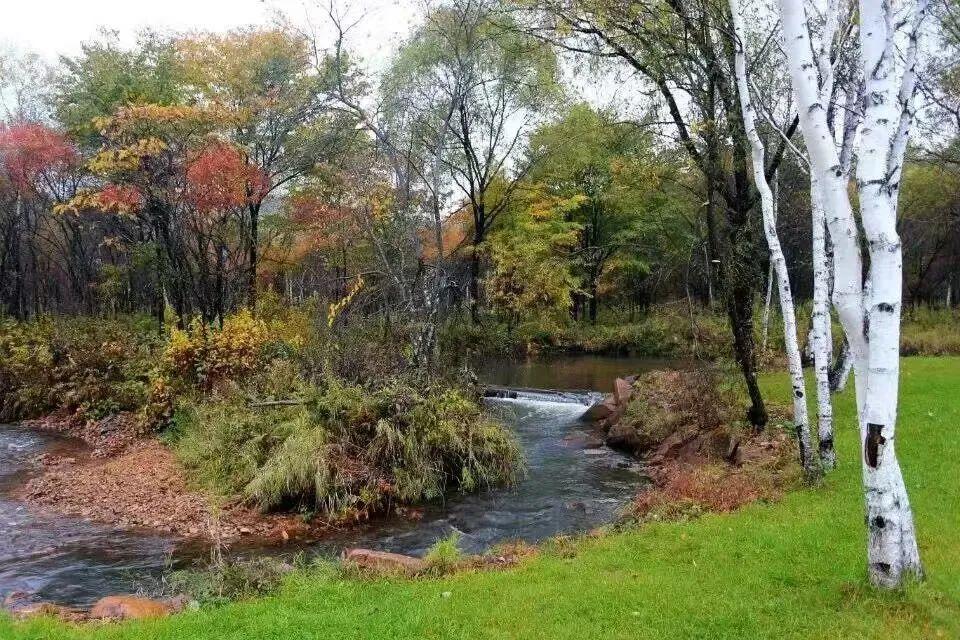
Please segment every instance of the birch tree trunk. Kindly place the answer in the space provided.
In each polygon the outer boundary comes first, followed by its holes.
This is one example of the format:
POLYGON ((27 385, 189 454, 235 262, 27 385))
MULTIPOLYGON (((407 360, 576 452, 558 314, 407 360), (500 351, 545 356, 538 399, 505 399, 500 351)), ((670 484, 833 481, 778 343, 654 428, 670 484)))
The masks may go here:
POLYGON ((816 177, 811 175, 810 193, 812 226, 813 296, 811 347, 813 354, 817 399, 818 448, 822 465, 825 470, 832 470, 835 465, 833 422, 829 373, 830 368, 831 322, 828 294, 829 263, 826 252, 826 222, 816 177))
MULTIPOLYGON (((768 269, 766 290, 764 307, 762 317, 762 351, 766 352, 768 344, 769 328, 769 324, 772 300, 773 281, 775 277, 774 265, 771 263, 768 269)), ((773 177, 772 196, 773 194, 773 211, 774 219, 777 220, 779 197, 779 176, 778 172, 774 172, 773 177)))
POLYGON ((864 442, 864 477, 869 535, 868 556, 870 578, 876 585, 887 587, 898 587, 907 573, 920 577, 922 573, 911 508, 895 451, 895 433, 899 376, 899 346, 902 299, 902 249, 896 226, 896 213, 901 172, 912 115, 912 101, 915 85, 916 42, 920 23, 926 8, 925 0, 917 1, 902 78, 898 78, 894 54, 896 32, 894 11, 888 3, 860 0, 861 21, 860 40, 866 95, 857 176, 862 222, 871 258, 871 290, 865 306, 869 345, 869 370, 863 419, 867 430, 864 442))
POLYGON ((863 227, 870 250, 871 274, 865 286, 858 233, 846 187, 846 175, 826 119, 825 93, 819 81, 812 51, 830 51, 829 43, 813 49, 805 1, 779 0, 784 46, 800 116, 801 129, 810 155, 811 175, 816 181, 834 248, 835 280, 833 298, 851 350, 856 388, 868 532, 867 557, 870 582, 886 589, 901 585, 905 576, 922 576, 911 509, 894 447, 899 369, 899 332, 902 269, 900 241, 895 228, 899 178, 912 116, 911 103, 915 85, 915 63, 919 25, 925 11, 926 0, 917 1, 912 22, 899 21, 888 1, 860 0, 860 47, 865 83, 864 120, 857 169, 863 227), (896 29, 908 30, 909 43, 902 78, 898 81, 893 53, 896 29))
POLYGON ((734 61, 736 79, 745 132, 751 146, 751 155, 754 183, 760 194, 764 230, 770 254, 770 259, 777 277, 777 286, 784 328, 784 338, 793 393, 793 417, 800 453, 800 460, 808 480, 819 475, 819 466, 812 450, 804 378, 796 326, 795 312, 786 261, 777 234, 773 195, 765 176, 765 152, 763 143, 756 128, 754 109, 750 95, 746 67, 745 43, 746 37, 738 0, 729 0, 733 25, 735 54, 734 61))

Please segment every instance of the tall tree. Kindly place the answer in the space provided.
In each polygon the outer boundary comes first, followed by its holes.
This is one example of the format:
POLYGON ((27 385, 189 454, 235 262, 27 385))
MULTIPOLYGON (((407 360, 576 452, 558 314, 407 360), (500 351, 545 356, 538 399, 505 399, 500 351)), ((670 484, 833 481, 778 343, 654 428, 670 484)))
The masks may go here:
POLYGON ((111 116, 117 108, 132 104, 145 104, 171 105, 179 103, 183 97, 174 48, 169 38, 147 31, 141 34, 135 47, 129 49, 120 46, 117 32, 102 31, 98 40, 83 44, 81 55, 74 57, 63 57, 53 92, 53 108, 56 119, 82 144, 96 145, 100 140, 93 119, 111 116))
POLYGON ((784 337, 793 392, 793 408, 794 426, 799 447, 801 464, 808 479, 812 479, 819 475, 818 463, 812 449, 808 416, 806 391, 797 332, 795 309, 786 260, 779 240, 774 212, 773 193, 765 175, 765 147, 756 126, 756 111, 753 105, 747 69, 747 33, 739 0, 729 0, 733 33, 735 40, 735 76, 738 96, 742 111, 745 132, 750 144, 754 183, 760 194, 765 235, 770 253, 770 259, 777 277, 777 285, 784 328, 784 337))
MULTIPOLYGON (((574 304, 574 315, 579 316, 581 311, 592 322, 596 322, 602 283, 613 269, 628 270, 630 261, 638 261, 633 266, 635 270, 647 270, 655 259, 664 259, 665 251, 649 252, 648 240, 659 235, 655 226, 669 218, 669 223, 682 223, 680 216, 663 216, 665 183, 676 171, 676 166, 666 157, 657 154, 649 127, 620 120, 613 112, 595 110, 585 103, 574 105, 557 120, 540 127, 530 136, 529 155, 539 159, 528 175, 530 181, 543 184, 554 196, 567 198, 580 197, 580 203, 568 211, 568 218, 579 225, 578 243, 573 255, 575 273, 580 277, 579 291, 574 304)), ((673 227, 674 237, 684 235, 680 229, 673 227)))
MULTIPOLYGON (((570 51, 624 63, 651 84, 685 153, 704 178, 706 205, 703 210, 709 239, 709 257, 723 285, 726 308, 734 340, 735 354, 752 400, 747 418, 758 428, 766 424, 768 418, 757 378, 753 310, 759 280, 756 205, 758 196, 750 181, 749 149, 736 92, 733 70, 734 47, 729 28, 729 7, 719 0, 648 0, 626 3, 610 0, 526 0, 516 4, 533 15, 531 30, 539 36, 570 51)), ((781 141, 763 172, 770 177, 782 159, 786 144, 781 141)), ((793 122, 782 127, 788 139, 797 125, 793 122)))
POLYGON ((209 33, 195 34, 177 39, 175 47, 184 81, 190 92, 201 96, 206 104, 228 106, 239 115, 230 132, 231 139, 244 151, 245 161, 265 172, 269 180, 269 187, 261 190, 252 184, 248 186, 246 235, 248 260, 247 299, 251 305, 255 302, 260 251, 260 220, 264 202, 272 193, 302 176, 319 164, 330 162, 340 145, 340 134, 349 128, 338 120, 327 107, 321 78, 313 67, 309 41, 291 28, 278 26, 269 28, 247 28, 223 34, 209 33))
MULTIPOLYGON (((905 3, 907 16, 899 15, 900 6, 863 0, 859 6, 859 43, 865 89, 863 130, 860 135, 857 174, 863 236, 869 248, 870 268, 865 284, 859 232, 849 198, 843 164, 827 120, 828 104, 824 102, 822 89, 828 78, 830 43, 817 42, 808 3, 779 0, 783 40, 810 161, 835 248, 835 280, 833 298, 852 354, 855 377, 868 533, 867 557, 870 579, 876 585, 888 588, 900 586, 906 577, 922 575, 912 511, 894 446, 899 375, 899 325, 902 302, 902 248, 896 228, 896 210, 904 157, 913 117, 913 96, 916 86, 916 60, 920 28, 926 9, 926 0, 905 3), (897 60, 896 44, 903 44, 903 60, 897 60), (819 66, 813 52, 828 57, 819 66)), ((837 11, 835 3, 827 10, 837 11)))
POLYGON ((516 165, 521 141, 558 95, 557 61, 550 47, 513 27, 509 17, 497 11, 496 4, 490 0, 451 0, 431 12, 413 40, 421 50, 421 73, 440 79, 447 95, 457 95, 450 134, 453 142, 446 150, 443 161, 456 188, 469 205, 473 219, 469 286, 472 318, 478 320, 481 297, 480 283, 482 274, 481 248, 496 219, 505 209, 512 193, 528 169, 529 165, 516 165), (495 189, 496 182, 506 180, 504 189, 495 189))

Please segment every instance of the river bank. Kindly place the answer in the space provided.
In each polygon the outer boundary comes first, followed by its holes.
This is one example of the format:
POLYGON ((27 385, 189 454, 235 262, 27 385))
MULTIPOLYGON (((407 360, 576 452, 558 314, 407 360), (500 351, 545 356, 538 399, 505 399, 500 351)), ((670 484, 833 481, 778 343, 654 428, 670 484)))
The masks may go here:
MULTIPOLYGON (((819 488, 792 492, 776 503, 759 502, 735 512, 676 522, 656 522, 601 537, 586 537, 540 553, 511 571, 468 573, 418 581, 348 579, 328 568, 290 575, 278 592, 267 598, 186 613, 167 619, 106 628, 75 628, 45 619, 16 624, 0 620, 0 636, 14 640, 236 639, 272 636, 299 637, 305 628, 315 635, 372 639, 404 637, 456 638, 467 628, 475 638, 744 638, 811 639, 887 637, 896 640, 960 637, 960 541, 956 536, 960 491, 960 435, 953 427, 960 419, 960 402, 954 392, 960 358, 908 358, 904 360, 899 451, 915 510, 927 581, 891 595, 868 588, 863 563, 862 501, 856 429, 837 429, 838 467, 819 488)), ((852 424, 854 413, 851 390, 836 398, 838 426, 852 424)), ((785 376, 767 376, 763 382, 775 397, 788 401, 790 388, 785 376)))
MULTIPOLYGON (((244 501, 219 502, 187 480, 189 475, 168 445, 152 436, 118 435, 116 426, 133 422, 109 419, 105 425, 51 420, 32 424, 43 430, 18 428, 19 439, 43 436, 49 444, 69 440, 70 448, 24 450, 24 460, 31 466, 30 479, 12 488, 15 495, 28 501, 22 522, 25 538, 33 518, 45 513, 66 533, 78 526, 104 526, 104 537, 88 539, 86 554, 92 561, 109 554, 109 532, 119 527, 134 538, 162 539, 164 544, 148 543, 159 551, 120 560, 133 576, 141 575, 143 589, 164 573, 164 566, 207 558, 211 537, 224 546, 229 557, 252 558, 260 555, 290 557, 303 553, 313 556, 334 557, 347 547, 361 546, 422 556, 434 543, 456 531, 465 531, 461 544, 464 553, 480 553, 501 541, 519 539, 538 541, 557 534, 574 533, 613 521, 642 481, 642 469, 627 455, 597 446, 599 442, 578 419, 586 405, 487 400, 487 413, 509 426, 522 445, 528 462, 525 477, 516 487, 483 487, 481 492, 465 496, 456 492, 413 509, 403 505, 369 520, 332 523, 320 513, 308 518, 298 513, 263 513, 244 501), (54 434, 59 426, 70 438, 54 434), (197 540, 183 546, 182 536, 197 540)), ((58 588, 68 594, 67 586, 53 579, 42 592, 42 597, 69 604, 89 606, 97 596, 138 587, 132 581, 111 579, 109 573, 76 598, 58 598, 58 588)), ((6 558, 0 556, 0 570, 9 562, 10 580, 0 583, 0 591, 30 587, 16 576, 26 560, 13 548, 6 558)), ((56 576, 55 564, 40 570, 46 575, 56 576)), ((626 362, 625 367, 641 366, 636 362, 626 362)), ((77 558, 78 568, 87 560, 77 558)))
MULTIPOLYGON (((574 535, 628 519, 648 521, 692 517, 705 512, 731 510, 758 499, 777 499, 791 476, 782 471, 796 468, 790 440, 776 430, 766 438, 741 437, 729 421, 737 400, 718 394, 716 377, 691 371, 656 371, 668 363, 588 357, 542 367, 536 362, 517 363, 512 371, 502 367, 492 374, 498 382, 522 381, 582 387, 619 365, 619 371, 652 369, 632 386, 622 380, 605 386, 616 391, 594 410, 618 397, 624 403, 619 428, 620 442, 612 442, 609 416, 600 421, 586 409, 598 392, 569 391, 557 395, 521 390, 486 400, 487 412, 511 427, 527 457, 527 474, 514 488, 489 488, 472 495, 457 495, 348 526, 286 514, 263 514, 239 502, 218 506, 215 519, 208 495, 189 489, 185 471, 168 448, 154 438, 137 440, 111 455, 83 455, 41 457, 43 472, 18 489, 18 495, 38 507, 83 519, 106 522, 126 528, 151 528, 172 536, 188 536, 227 546, 229 557, 243 562, 257 558, 334 557, 346 549, 360 547, 421 557, 432 552, 435 543, 455 533, 457 554, 484 554, 503 542, 549 543, 556 536, 574 535), (708 404, 713 412, 705 415, 693 400, 708 404), (622 437, 629 429, 636 431, 634 439, 622 437)), ((88 427, 74 433, 99 434, 104 430, 88 427)), ((481 566, 503 566, 495 557, 492 565, 484 558, 481 566)))

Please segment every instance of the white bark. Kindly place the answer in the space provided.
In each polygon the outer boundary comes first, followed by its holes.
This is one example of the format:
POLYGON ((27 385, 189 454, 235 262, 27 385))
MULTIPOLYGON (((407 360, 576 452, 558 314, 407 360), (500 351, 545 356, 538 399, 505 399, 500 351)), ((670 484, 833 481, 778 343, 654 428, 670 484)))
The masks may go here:
POLYGON ((773 283, 775 276, 774 267, 771 262, 768 270, 766 291, 765 298, 764 307, 762 315, 762 339, 761 343, 763 352, 766 352, 768 344, 769 330, 769 323, 771 310, 773 283))
POLYGON ((770 259, 777 277, 777 285, 784 328, 784 338, 793 393, 793 418, 800 451, 801 463, 808 477, 818 476, 819 470, 811 445, 805 385, 796 326, 795 311, 786 262, 777 233, 773 194, 765 176, 765 152, 763 143, 756 128, 755 115, 747 79, 745 46, 746 36, 738 0, 729 0, 734 33, 735 59, 735 73, 745 132, 751 146, 751 155, 754 183, 760 194, 764 230, 770 254, 770 259))
POLYGON ((817 397, 818 435, 818 446, 821 464, 825 470, 831 470, 835 465, 833 422, 829 374, 831 362, 830 349, 832 340, 831 329, 831 320, 828 295, 829 264, 826 252, 826 225, 824 211, 820 203, 820 194, 816 178, 811 174, 810 194, 812 225, 813 297, 811 344, 813 355, 817 397))
POLYGON ((905 576, 922 574, 912 515, 894 446, 899 369, 899 329, 902 273, 900 241, 895 228, 899 174, 913 113, 909 105, 915 82, 916 39, 926 0, 918 1, 914 20, 906 25, 910 29, 906 71, 898 82, 894 57, 894 32, 904 24, 895 21, 890 3, 860 0, 860 41, 865 89, 865 109, 857 167, 862 221, 872 260, 868 286, 864 286, 858 233, 847 192, 844 168, 826 122, 826 111, 813 57, 805 3, 801 0, 779 0, 784 44, 800 115, 801 129, 810 154, 811 176, 816 180, 834 248, 835 282, 833 298, 853 356, 860 433, 863 444, 862 461, 868 528, 868 568, 871 581, 882 588, 899 586, 905 576))
POLYGON ((869 535, 868 548, 868 566, 872 582, 885 587, 899 586, 905 574, 922 575, 912 515, 900 467, 895 454, 895 433, 899 376, 899 346, 902 299, 902 257, 901 242, 896 229, 896 212, 899 190, 899 179, 912 117, 911 103, 914 91, 917 30, 925 8, 925 0, 917 1, 906 61, 907 67, 899 79, 894 56, 896 30, 892 8, 886 3, 861 0, 860 46, 864 71, 866 100, 857 171, 862 222, 871 257, 871 291, 865 305, 869 344, 868 365, 869 369, 863 418, 867 431, 864 442, 864 477, 869 535))
MULTIPOLYGON (((769 324, 771 311, 773 284, 775 276, 774 264, 771 262, 768 269, 766 290, 764 306, 762 317, 762 349, 765 353, 768 345, 769 329, 769 324)), ((774 171, 772 188, 773 198, 773 214, 775 221, 777 217, 779 184, 778 173, 774 171)))

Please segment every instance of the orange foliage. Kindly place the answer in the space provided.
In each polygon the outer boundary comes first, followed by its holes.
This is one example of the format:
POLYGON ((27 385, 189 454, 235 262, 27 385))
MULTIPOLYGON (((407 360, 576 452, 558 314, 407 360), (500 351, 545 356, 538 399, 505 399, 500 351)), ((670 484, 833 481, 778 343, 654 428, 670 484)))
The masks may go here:
MULTIPOLYGON (((444 257, 449 257, 469 246, 473 228, 472 210, 468 207, 463 207, 446 218, 441 222, 444 257)), ((427 261, 435 260, 438 254, 438 249, 433 224, 421 231, 422 251, 422 258, 427 261)))
POLYGON ((205 213, 235 209, 262 200, 270 190, 269 180, 262 169, 247 162, 246 156, 237 148, 229 144, 217 141, 207 145, 188 165, 186 172, 189 201, 200 211, 205 213))
POLYGON ((108 184, 96 194, 99 202, 99 208, 104 211, 122 214, 128 213, 141 209, 143 202, 143 197, 140 191, 136 187, 128 185, 108 184))

